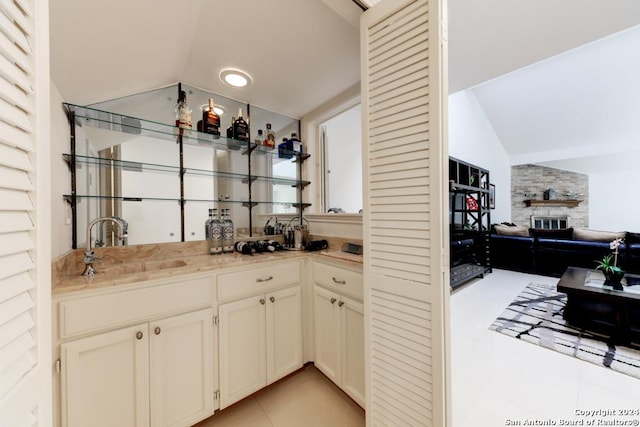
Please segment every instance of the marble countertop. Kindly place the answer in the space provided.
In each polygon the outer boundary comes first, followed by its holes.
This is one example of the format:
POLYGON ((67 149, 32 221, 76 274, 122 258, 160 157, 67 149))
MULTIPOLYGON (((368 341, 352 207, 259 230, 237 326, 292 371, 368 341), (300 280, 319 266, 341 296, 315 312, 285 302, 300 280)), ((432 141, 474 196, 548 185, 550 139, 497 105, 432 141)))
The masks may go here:
POLYGON ((238 252, 218 255, 192 255, 157 258, 150 258, 145 260, 134 257, 116 262, 107 263, 103 265, 99 262, 94 265, 98 273, 90 277, 82 275, 76 272, 72 274, 54 274, 52 292, 54 296, 75 292, 131 284, 145 281, 170 278, 183 275, 217 270, 274 261, 301 259, 310 256, 342 261, 362 266, 363 259, 362 255, 356 255, 335 250, 325 250, 316 252, 290 251, 285 250, 271 253, 263 253, 251 255, 243 255, 238 252))

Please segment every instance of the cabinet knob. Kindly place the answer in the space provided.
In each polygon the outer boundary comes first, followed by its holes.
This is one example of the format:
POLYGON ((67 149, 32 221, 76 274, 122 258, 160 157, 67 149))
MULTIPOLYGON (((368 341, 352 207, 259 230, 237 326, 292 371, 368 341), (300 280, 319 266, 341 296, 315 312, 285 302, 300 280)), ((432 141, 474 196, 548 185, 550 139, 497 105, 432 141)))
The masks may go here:
POLYGON ((273 276, 268 276, 268 277, 264 279, 260 278, 256 279, 257 284, 258 283, 265 282, 269 281, 273 279, 273 276))
POLYGON ((136 339, 141 340, 143 337, 143 333, 140 331, 139 330, 136 334, 136 339))
POLYGON ((333 282, 340 285, 345 285, 346 283, 346 281, 344 280, 339 280, 334 277, 332 277, 333 282))
POLYGON ((269 298, 272 303, 276 302, 275 301, 275 297, 272 296, 269 298))
POLYGON ((339 301, 338 306, 341 307, 344 305, 344 301, 339 301))
POLYGON ((333 304, 335 303, 337 299, 333 297, 330 299, 330 303, 333 304))
POLYGON ((260 304, 264 305, 265 303, 265 299, 263 298, 259 300, 260 304))
POLYGON ((161 329, 160 327, 156 327, 154 330, 154 332, 157 336, 158 335, 161 333, 161 329))

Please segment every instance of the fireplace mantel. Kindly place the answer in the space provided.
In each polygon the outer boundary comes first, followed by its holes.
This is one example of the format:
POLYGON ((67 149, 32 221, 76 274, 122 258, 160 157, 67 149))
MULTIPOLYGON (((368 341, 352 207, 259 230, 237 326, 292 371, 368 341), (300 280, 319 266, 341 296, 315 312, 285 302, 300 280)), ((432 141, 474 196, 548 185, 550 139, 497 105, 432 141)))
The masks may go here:
POLYGON ((566 200, 538 200, 530 199, 528 200, 524 200, 525 205, 528 207, 566 207, 570 208, 577 207, 583 200, 570 199, 566 200))

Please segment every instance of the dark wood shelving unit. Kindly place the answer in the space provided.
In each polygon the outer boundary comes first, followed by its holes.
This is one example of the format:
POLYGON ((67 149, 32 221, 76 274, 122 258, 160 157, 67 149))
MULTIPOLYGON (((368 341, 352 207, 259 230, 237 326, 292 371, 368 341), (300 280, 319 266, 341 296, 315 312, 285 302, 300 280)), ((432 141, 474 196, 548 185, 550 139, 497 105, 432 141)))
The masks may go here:
POLYGON ((449 207, 451 255, 450 286, 454 289, 475 278, 491 272, 490 243, 489 238, 491 224, 489 200, 489 194, 490 178, 489 171, 475 165, 450 157, 449 162, 449 180, 450 184, 449 207))

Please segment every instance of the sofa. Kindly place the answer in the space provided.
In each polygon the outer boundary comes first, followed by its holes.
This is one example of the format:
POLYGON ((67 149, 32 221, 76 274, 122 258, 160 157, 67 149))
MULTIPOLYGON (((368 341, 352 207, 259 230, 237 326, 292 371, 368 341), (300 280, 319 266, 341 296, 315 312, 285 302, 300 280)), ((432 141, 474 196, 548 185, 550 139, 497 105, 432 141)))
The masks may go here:
POLYGON ((609 244, 618 237, 624 239, 620 246, 617 261, 617 265, 628 273, 640 273, 640 234, 627 232, 614 232, 575 228, 552 230, 529 229, 511 224, 494 224, 490 237, 491 267, 556 277, 560 277, 568 266, 588 268, 595 268, 596 262, 612 252, 609 244))

